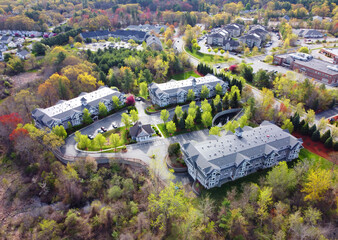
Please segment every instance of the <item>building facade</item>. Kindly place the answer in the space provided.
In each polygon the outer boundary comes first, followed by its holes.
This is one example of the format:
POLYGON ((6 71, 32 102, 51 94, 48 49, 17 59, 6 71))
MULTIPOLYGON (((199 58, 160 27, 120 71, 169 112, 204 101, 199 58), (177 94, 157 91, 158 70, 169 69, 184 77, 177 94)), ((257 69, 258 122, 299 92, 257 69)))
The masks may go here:
POLYGON ((220 137, 216 136, 210 136, 208 140, 201 142, 192 142, 183 144, 182 149, 185 162, 188 168, 188 172, 193 179, 201 183, 205 188, 209 189, 240 178, 255 172, 261 169, 272 167, 283 161, 291 161, 297 158, 302 145, 302 140, 296 138, 289 134, 287 130, 283 130, 270 122, 264 121, 259 127, 253 128, 247 126, 242 129, 240 128, 236 129, 236 133, 229 132, 225 135, 220 137))
POLYGON ((327 84, 334 86, 338 86, 338 58, 334 58, 334 63, 326 62, 325 61, 313 58, 311 55, 303 53, 292 53, 294 54, 289 54, 275 55, 273 62, 274 64, 283 66, 302 73, 308 77, 313 78, 327 84))
POLYGON ((63 125, 65 129, 68 127, 68 121, 73 126, 82 124, 83 110, 87 108, 92 116, 97 116, 99 112, 98 107, 100 102, 104 103, 108 111, 111 111, 114 107, 112 99, 113 96, 117 96, 122 104, 124 101, 124 95, 117 91, 107 87, 102 86, 95 91, 88 93, 83 92, 76 98, 71 99, 66 101, 65 100, 61 100, 55 105, 45 109, 37 108, 32 111, 32 116, 34 120, 37 127, 42 128, 46 127, 51 129, 58 125, 63 125))
POLYGON ((191 77, 185 80, 180 81, 172 80, 166 83, 159 84, 155 83, 150 84, 148 88, 150 97, 153 104, 163 107, 173 104, 182 103, 186 102, 187 98, 188 90, 191 89, 194 91, 196 99, 200 97, 201 90, 204 85, 209 89, 209 97, 215 96, 216 94, 215 88, 217 84, 221 85, 223 89, 223 93, 227 92, 228 87, 228 83, 223 81, 219 79, 213 75, 207 74, 206 76, 197 78, 191 77))

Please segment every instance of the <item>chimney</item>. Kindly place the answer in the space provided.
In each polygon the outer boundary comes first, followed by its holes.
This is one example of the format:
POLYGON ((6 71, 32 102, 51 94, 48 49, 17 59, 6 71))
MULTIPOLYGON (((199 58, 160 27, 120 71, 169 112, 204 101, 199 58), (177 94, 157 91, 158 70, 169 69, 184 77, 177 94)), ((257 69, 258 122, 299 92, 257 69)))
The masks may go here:
POLYGON ((85 97, 83 97, 82 96, 81 101, 82 106, 86 106, 87 105, 87 101, 85 97))
POLYGON ((242 138, 242 133, 243 131, 241 127, 239 127, 235 129, 235 134, 238 138, 242 138))

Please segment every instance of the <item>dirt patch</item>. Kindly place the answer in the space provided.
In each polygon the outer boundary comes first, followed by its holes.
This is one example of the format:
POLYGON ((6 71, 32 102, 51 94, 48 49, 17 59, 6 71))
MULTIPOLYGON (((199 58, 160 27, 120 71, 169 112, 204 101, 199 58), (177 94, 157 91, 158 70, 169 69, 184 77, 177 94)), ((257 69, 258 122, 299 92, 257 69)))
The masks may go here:
POLYGON ((15 89, 21 88, 22 87, 31 82, 37 81, 36 80, 41 78, 41 76, 36 72, 24 72, 26 73, 19 74, 12 77, 11 77, 13 81, 13 85, 15 89))
POLYGON ((200 73, 195 69, 194 72, 200 76, 202 77, 205 76, 200 73))
POLYGON ((295 132, 291 134, 298 138, 302 138, 303 142, 303 147, 312 152, 336 164, 338 164, 337 160, 333 158, 333 154, 334 155, 338 153, 332 149, 329 149, 325 147, 323 143, 319 141, 317 142, 312 141, 310 137, 309 136, 305 136, 297 132, 295 132))

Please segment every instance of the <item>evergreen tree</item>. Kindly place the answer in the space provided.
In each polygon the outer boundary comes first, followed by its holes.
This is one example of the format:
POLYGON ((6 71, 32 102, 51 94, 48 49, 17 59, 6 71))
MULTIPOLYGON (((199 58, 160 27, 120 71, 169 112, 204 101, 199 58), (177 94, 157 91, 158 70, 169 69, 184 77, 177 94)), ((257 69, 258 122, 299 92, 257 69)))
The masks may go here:
POLYGON ((338 141, 336 142, 334 142, 333 146, 333 150, 336 151, 338 151, 338 141))
POLYGON ((176 124, 174 125, 178 126, 178 118, 176 114, 176 112, 173 117, 173 120, 172 121, 176 124))
POLYGON ((210 103, 212 111, 211 112, 213 116, 215 115, 216 111, 215 104, 214 106, 214 101, 210 101, 212 102, 210 103))
POLYGON ((305 120, 303 119, 299 124, 299 130, 301 130, 302 126, 306 125, 305 124, 305 120))
POLYGON ((223 107, 224 110, 228 110, 229 108, 229 98, 228 94, 225 94, 225 95, 222 101, 223 107))
POLYGON ((196 116, 195 120, 197 124, 200 124, 201 122, 201 110, 199 106, 197 106, 196 111, 196 116))
POLYGON ((331 135, 325 142, 324 144, 326 148, 332 148, 333 146, 333 141, 331 135))
POLYGON ((238 99, 237 94, 233 94, 232 99, 231 97, 230 104, 231 108, 237 108, 239 103, 238 104, 238 99))
POLYGON ((292 119, 292 122, 294 126, 294 129, 297 131, 299 129, 300 123, 300 117, 298 113, 296 113, 292 119))
POLYGON ((301 134, 306 135, 310 134, 309 133, 309 126, 307 122, 301 127, 301 134))
POLYGON ((184 130, 185 128, 185 119, 182 117, 179 121, 178 127, 180 128, 178 129, 184 130))
POLYGON ((330 130, 328 130, 320 137, 320 141, 323 143, 325 143, 327 139, 331 137, 331 133, 330 130))
POLYGON ((222 104, 223 103, 219 102, 216 107, 217 112, 221 112, 222 110, 222 104))
POLYGON ((313 134, 317 129, 316 125, 314 123, 309 130, 309 136, 312 136, 313 134))
POLYGON ((314 132, 311 137, 312 140, 315 141, 319 141, 320 139, 320 134, 319 130, 318 130, 314 131, 314 132))

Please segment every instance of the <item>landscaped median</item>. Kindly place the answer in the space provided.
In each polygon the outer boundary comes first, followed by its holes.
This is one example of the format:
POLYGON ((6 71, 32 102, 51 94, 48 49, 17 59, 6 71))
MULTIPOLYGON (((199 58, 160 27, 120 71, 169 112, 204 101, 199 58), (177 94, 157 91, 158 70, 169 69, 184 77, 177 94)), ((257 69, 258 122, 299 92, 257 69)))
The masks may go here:
POLYGON ((191 132, 205 129, 205 128, 202 124, 198 124, 194 125, 194 127, 190 129, 177 129, 173 134, 172 132, 171 136, 166 127, 166 124, 163 123, 159 124, 157 126, 162 133, 163 137, 166 138, 171 137, 182 134, 191 132))

